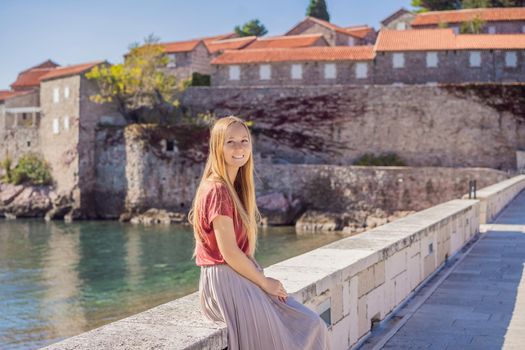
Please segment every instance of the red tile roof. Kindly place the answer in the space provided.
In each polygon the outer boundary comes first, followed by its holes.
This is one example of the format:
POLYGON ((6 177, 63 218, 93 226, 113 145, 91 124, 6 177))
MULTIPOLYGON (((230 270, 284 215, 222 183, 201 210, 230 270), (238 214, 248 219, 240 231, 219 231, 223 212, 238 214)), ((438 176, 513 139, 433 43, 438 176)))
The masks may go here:
POLYGON ((246 49, 278 48, 288 48, 309 47, 314 45, 320 40, 324 41, 327 46, 326 40, 322 34, 310 34, 308 35, 300 35, 282 36, 262 38, 257 38, 256 40, 246 47, 246 49))
POLYGON ((248 37, 244 37, 228 39, 212 41, 205 41, 205 45, 206 45, 210 53, 215 53, 220 51, 241 49, 253 42, 257 38, 254 36, 250 36, 248 37))
POLYGON ((106 62, 104 61, 97 61, 93 62, 61 67, 56 68, 40 78, 41 81, 58 78, 62 78, 68 76, 80 74, 85 72, 97 65, 106 62))
POLYGON ((235 38, 238 35, 234 33, 223 34, 214 36, 198 38, 184 41, 179 41, 163 43, 159 44, 164 47, 166 53, 189 52, 194 50, 200 42, 203 42, 206 46, 210 43, 220 40, 223 40, 235 38))
POLYGON ((164 47, 165 52, 168 53, 186 52, 193 51, 195 48, 202 40, 198 39, 195 40, 183 41, 164 43, 159 44, 164 47))
POLYGON ((436 50, 449 50, 455 48, 455 36, 453 31, 450 27, 445 29, 434 29, 406 30, 400 31, 396 30, 384 29, 380 30, 375 46, 375 51, 413 51, 436 50))
POLYGON ((362 25, 360 26, 356 26, 348 27, 344 28, 347 33, 357 38, 365 38, 369 33, 374 31, 374 29, 366 25, 362 25))
POLYGON ((24 90, 34 88, 39 86, 42 77, 57 68, 32 68, 21 72, 18 76, 16 81, 10 85, 13 90, 24 90))
POLYGON ((448 28, 444 29, 417 29, 400 31, 384 29, 380 31, 375 47, 375 51, 425 51, 483 49, 525 49, 525 34, 483 34, 473 35, 465 34, 455 35, 452 29, 448 28))
POLYGON ((0 90, 0 102, 2 102, 9 98, 20 95, 21 95, 33 92, 31 91, 20 91, 4 90, 0 90))
POLYGON ((352 31, 352 27, 348 28, 344 28, 323 20, 313 17, 307 17, 304 19, 295 26, 284 35, 286 35, 292 31, 300 24, 306 21, 311 21, 332 30, 339 33, 356 37, 356 38, 360 38, 362 37, 356 35, 362 35, 362 32, 357 31, 359 32, 356 33, 352 31))
POLYGON ((465 35, 456 35, 456 47, 458 50, 465 49, 525 49, 525 34, 487 34, 471 35, 465 34, 465 35))
POLYGON ((411 24, 414 27, 425 25, 436 25, 440 23, 458 23, 471 20, 477 16, 483 20, 488 22, 493 21, 510 21, 525 20, 525 8, 521 7, 517 7, 513 8, 494 8, 472 9, 467 9, 447 11, 434 11, 417 14, 411 24))
POLYGON ((357 61, 372 60, 374 57, 373 46, 333 46, 331 47, 286 48, 254 49, 249 49, 233 51, 227 51, 222 55, 214 59, 211 63, 219 65, 230 64, 242 64, 272 62, 291 62, 314 61, 357 61))

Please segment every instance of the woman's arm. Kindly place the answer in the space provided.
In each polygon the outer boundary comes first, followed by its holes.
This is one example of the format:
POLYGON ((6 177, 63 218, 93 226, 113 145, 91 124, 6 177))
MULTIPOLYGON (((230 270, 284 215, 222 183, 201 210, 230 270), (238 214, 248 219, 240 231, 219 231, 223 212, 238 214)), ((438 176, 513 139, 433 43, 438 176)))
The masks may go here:
POLYGON ((257 269, 253 263, 237 245, 233 222, 231 217, 223 215, 218 215, 213 220, 213 227, 219 249, 224 259, 230 267, 240 274, 259 286, 268 293, 278 296, 281 300, 286 298, 287 294, 282 285, 278 280, 267 277, 257 269))

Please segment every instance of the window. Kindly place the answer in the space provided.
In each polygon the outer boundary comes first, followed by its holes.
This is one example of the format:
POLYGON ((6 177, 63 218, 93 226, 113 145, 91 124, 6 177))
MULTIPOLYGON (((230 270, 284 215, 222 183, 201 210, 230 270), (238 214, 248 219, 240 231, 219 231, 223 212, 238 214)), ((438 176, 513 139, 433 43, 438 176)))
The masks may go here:
POLYGON ((69 87, 65 87, 64 90, 64 97, 65 99, 69 98, 70 92, 69 87))
POLYGON ((393 59, 393 68, 403 68, 405 64, 404 55, 404 53, 394 53, 392 57, 393 59))
POLYGON ((508 51, 506 52, 505 53, 505 66, 508 67, 517 67, 517 53, 514 51, 508 51))
POLYGON ((367 78, 368 64, 363 62, 359 62, 361 63, 357 63, 355 67, 356 77, 358 79, 362 79, 367 78))
POLYGON ((480 67, 481 65, 481 52, 479 51, 471 51, 469 57, 469 61, 470 67, 480 67))
POLYGON ((172 53, 173 54, 168 54, 168 61, 167 66, 168 68, 172 68, 176 67, 176 54, 172 53))
POLYGON ((53 101, 54 103, 58 103, 59 101, 59 88, 57 87, 53 89, 53 101))
POLYGON ((174 147, 175 145, 173 140, 167 140, 166 145, 166 151, 174 151, 174 147))
POLYGON ((355 45, 355 41, 353 37, 349 36, 348 39, 348 46, 353 46, 355 45))
POLYGON ((302 65, 300 64, 292 64, 291 71, 291 75, 292 79, 302 79, 302 65))
POLYGON ((271 66, 268 64, 264 64, 259 66, 259 76, 261 80, 269 80, 271 77, 271 66))
POLYGON ((427 67, 437 67, 438 65, 438 56, 437 52, 427 52, 426 57, 426 63, 427 67))
POLYGON ((396 25, 396 29, 399 30, 405 30, 406 28, 406 22, 398 22, 396 25))
POLYGON ((53 120, 52 127, 53 133, 55 134, 59 133, 59 120, 58 118, 54 118, 53 120))
POLYGON ((496 33, 496 29, 495 26, 489 26, 488 29, 488 33, 490 34, 494 34, 496 33))
POLYGON ((229 66, 229 80, 240 80, 240 66, 236 65, 231 65, 233 66, 229 66))
POLYGON ((337 72, 336 71, 336 65, 333 63, 328 63, 324 65, 324 75, 325 79, 335 79, 336 77, 337 72))
POLYGON ((63 124, 64 130, 69 130, 69 117, 65 116, 67 117, 64 117, 63 124))

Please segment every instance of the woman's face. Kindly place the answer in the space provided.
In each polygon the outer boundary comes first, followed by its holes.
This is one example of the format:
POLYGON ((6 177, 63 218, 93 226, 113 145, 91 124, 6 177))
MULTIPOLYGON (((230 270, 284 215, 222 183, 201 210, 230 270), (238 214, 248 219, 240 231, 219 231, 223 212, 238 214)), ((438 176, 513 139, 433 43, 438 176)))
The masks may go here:
POLYGON ((236 122, 227 127, 223 148, 226 164, 233 167, 242 167, 248 160, 251 154, 251 148, 252 146, 246 130, 242 124, 236 122))

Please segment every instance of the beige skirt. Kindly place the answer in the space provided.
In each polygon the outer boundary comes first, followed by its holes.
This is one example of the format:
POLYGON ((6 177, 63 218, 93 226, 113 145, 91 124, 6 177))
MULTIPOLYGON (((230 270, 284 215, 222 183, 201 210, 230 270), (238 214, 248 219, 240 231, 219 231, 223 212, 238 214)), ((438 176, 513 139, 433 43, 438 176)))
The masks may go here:
MULTIPOLYGON (((304 350, 308 349, 325 350, 329 349, 329 343, 327 325, 316 313, 289 296, 286 303, 267 293, 257 285, 238 273, 226 264, 208 266, 201 266, 199 290, 202 313, 212 321, 226 323, 228 335, 228 350, 304 350)), ((256 261, 251 260, 262 273, 262 268, 256 261)))

